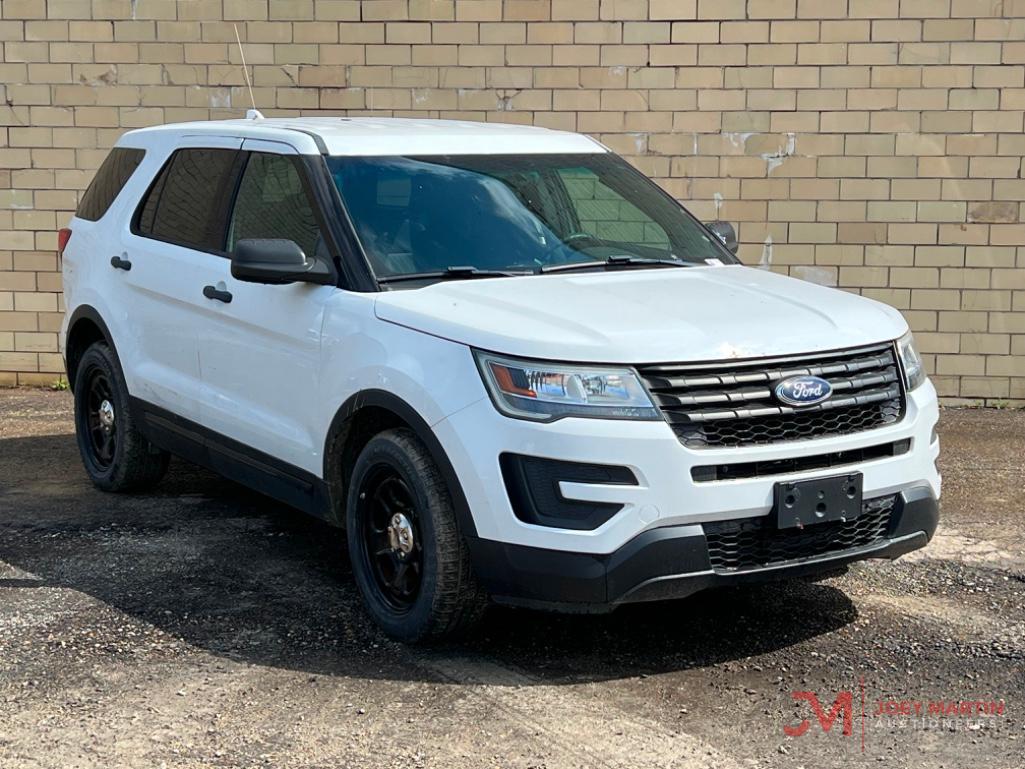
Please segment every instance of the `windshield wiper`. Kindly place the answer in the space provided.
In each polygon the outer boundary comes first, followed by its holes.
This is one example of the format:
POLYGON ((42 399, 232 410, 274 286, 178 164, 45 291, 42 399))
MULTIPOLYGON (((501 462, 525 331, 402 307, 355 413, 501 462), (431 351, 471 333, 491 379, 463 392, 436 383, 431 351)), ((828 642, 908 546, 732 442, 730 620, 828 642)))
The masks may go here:
POLYGON ((423 280, 441 280, 487 278, 508 277, 534 274, 528 271, 512 271, 481 269, 470 266, 452 266, 443 270, 401 274, 378 278, 378 283, 385 284, 396 282, 423 280))
POLYGON ((599 260, 551 266, 544 266, 539 268, 539 272, 544 273, 560 272, 577 270, 601 268, 610 269, 624 267, 687 267, 692 265, 676 259, 654 258, 641 257, 628 255, 613 255, 604 260, 599 260))

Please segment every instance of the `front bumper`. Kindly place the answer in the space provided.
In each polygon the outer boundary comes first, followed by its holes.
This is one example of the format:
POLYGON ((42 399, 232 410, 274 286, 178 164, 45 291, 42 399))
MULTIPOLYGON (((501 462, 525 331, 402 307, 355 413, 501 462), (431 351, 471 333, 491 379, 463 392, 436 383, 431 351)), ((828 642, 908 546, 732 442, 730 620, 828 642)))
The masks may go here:
POLYGON ((473 518, 473 535, 479 538, 531 550, 565 551, 596 556, 610 556, 646 532, 684 527, 699 535, 704 523, 767 516, 772 509, 775 483, 854 471, 862 473, 864 499, 893 495, 910 488, 926 487, 939 499, 942 483, 935 463, 939 449, 934 430, 938 417, 936 393, 929 382, 908 394, 905 417, 892 425, 862 432, 790 442, 736 448, 692 449, 683 445, 666 422, 589 419, 565 419, 546 424, 508 418, 500 414, 486 397, 431 425, 453 467, 473 518), (596 481, 560 483, 560 492, 567 500, 620 506, 620 511, 594 529, 578 530, 541 525, 516 517, 505 483, 500 460, 505 453, 562 461, 627 468, 636 480, 635 486, 596 481), (694 469, 701 466, 805 458, 832 452, 846 452, 898 441, 910 441, 910 449, 900 455, 877 458, 837 467, 704 482, 695 480, 694 469))
POLYGON ((477 575, 497 603, 575 612, 606 612, 624 603, 681 598, 711 587, 768 581, 829 572, 856 561, 874 558, 893 559, 925 545, 932 537, 939 521, 939 501, 929 487, 919 486, 897 493, 884 536, 862 546, 748 568, 724 569, 713 567, 707 538, 698 526, 673 526, 648 529, 608 555, 550 550, 476 538, 468 541, 477 575))

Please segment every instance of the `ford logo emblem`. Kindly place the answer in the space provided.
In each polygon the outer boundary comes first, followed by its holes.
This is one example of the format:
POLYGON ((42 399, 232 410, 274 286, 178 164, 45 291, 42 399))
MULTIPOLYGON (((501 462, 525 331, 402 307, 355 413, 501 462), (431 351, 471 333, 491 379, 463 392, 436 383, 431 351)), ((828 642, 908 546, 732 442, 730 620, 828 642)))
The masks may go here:
POLYGON ((828 399, 832 393, 832 386, 827 380, 816 376, 795 376, 783 380, 778 383, 774 390, 775 397, 784 404, 797 407, 815 405, 828 399))

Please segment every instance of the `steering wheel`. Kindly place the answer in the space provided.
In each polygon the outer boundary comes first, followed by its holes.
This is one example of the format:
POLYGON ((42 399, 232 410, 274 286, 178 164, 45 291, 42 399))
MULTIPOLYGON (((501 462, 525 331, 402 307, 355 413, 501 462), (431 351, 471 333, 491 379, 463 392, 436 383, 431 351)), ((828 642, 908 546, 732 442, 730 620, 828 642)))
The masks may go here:
POLYGON ((562 238, 561 237, 562 245, 568 245, 572 242, 579 240, 588 240, 599 245, 604 244, 601 240, 592 234, 585 232, 574 232, 562 238))

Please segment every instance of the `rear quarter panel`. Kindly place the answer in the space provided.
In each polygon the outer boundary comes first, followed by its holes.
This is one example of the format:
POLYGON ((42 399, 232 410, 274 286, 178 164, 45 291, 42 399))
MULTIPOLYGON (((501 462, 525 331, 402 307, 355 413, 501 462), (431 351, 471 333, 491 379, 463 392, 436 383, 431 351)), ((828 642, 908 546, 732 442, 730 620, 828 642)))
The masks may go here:
POLYGON ((66 310, 61 332, 61 348, 65 351, 70 322, 79 307, 90 306, 99 314, 108 327, 131 389, 132 364, 139 352, 132 343, 130 328, 132 310, 122 302, 115 279, 119 277, 110 266, 110 258, 123 252, 123 237, 128 231, 130 220, 141 198, 168 157, 172 143, 159 135, 135 135, 128 133, 117 142, 117 147, 136 147, 146 151, 142 161, 103 216, 95 222, 72 216, 67 226, 73 231, 62 258, 63 285, 66 310))

